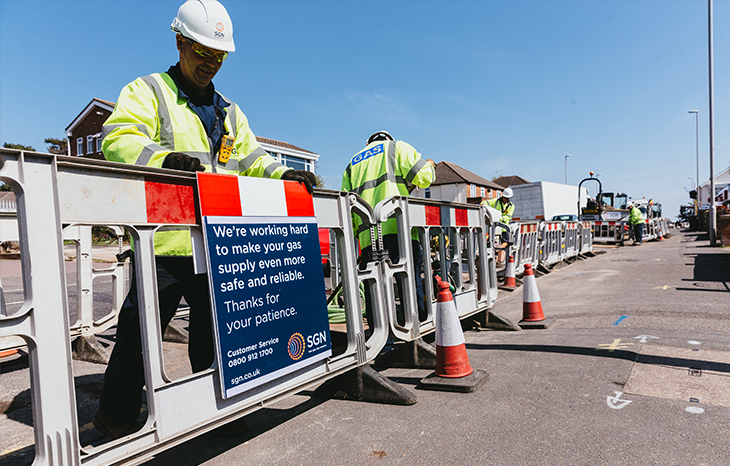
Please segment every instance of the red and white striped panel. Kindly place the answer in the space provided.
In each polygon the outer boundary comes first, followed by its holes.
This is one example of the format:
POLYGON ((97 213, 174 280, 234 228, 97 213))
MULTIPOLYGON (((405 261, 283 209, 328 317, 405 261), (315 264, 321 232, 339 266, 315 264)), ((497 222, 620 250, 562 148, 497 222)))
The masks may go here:
POLYGON ((590 228, 590 222, 583 222, 582 224, 583 228, 590 228))
POLYGON ((574 222, 567 222, 565 226, 566 229, 575 229, 577 228, 577 224, 574 222))
POLYGON ((196 224, 195 203, 195 188, 193 179, 183 185, 161 181, 157 178, 138 176, 104 176, 79 172, 60 172, 58 176, 59 212, 63 223, 83 222, 103 222, 111 224, 196 224))
POLYGON ((304 186, 297 182, 260 178, 198 172, 197 178, 201 211, 202 216, 282 216, 314 217, 313 199, 304 186))
POLYGON ((594 224, 598 226, 605 225, 612 226, 617 224, 615 223, 617 222, 606 222, 598 221, 594 224))
POLYGON ((533 223, 531 224, 524 224, 520 225, 520 233, 523 234, 535 232, 537 231, 538 224, 537 223, 533 223))
MULTIPOLYGON (((76 172, 60 172, 58 176, 59 210, 62 223, 87 222, 117 224, 166 224, 197 225, 195 198, 196 183, 192 180, 179 184, 163 181, 159 177, 131 176, 105 176, 76 172)), ((197 180, 203 215, 250 216, 314 216, 313 200, 304 187, 297 182, 207 173, 199 173, 197 180)))
POLYGON ((444 226, 467 227, 476 227, 480 226, 479 218, 480 212, 478 209, 470 209, 452 208, 444 206, 432 205, 409 204, 409 213, 410 221, 412 226, 444 226))
POLYGON ((545 226, 545 230, 548 231, 559 230, 562 228, 562 224, 560 223, 546 223, 545 226))

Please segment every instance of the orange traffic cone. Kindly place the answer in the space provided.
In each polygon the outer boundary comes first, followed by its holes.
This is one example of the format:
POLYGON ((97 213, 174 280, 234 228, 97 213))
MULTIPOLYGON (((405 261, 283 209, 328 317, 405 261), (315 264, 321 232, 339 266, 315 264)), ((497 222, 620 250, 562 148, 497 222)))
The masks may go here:
POLYGON ((515 270, 514 257, 510 255, 505 271, 505 278, 502 288, 512 291, 516 286, 515 270))
POLYGON ((523 277, 523 318, 518 324, 522 328, 547 328, 554 323, 554 318, 546 319, 544 315, 535 277, 531 264, 526 263, 523 277))
POLYGON ((447 282, 439 281, 438 286, 439 290, 437 308, 435 317, 436 323, 436 339, 437 367, 435 372, 420 381, 419 388, 467 392, 472 392, 488 378, 488 372, 481 370, 474 371, 470 364, 466 350, 465 341, 457 311, 447 282))

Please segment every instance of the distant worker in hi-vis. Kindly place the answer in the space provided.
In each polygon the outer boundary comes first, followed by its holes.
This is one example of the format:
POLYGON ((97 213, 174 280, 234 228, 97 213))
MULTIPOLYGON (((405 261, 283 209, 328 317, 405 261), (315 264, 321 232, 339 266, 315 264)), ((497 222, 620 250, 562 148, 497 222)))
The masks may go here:
MULTIPOLYGON (((482 205, 486 205, 495 209, 499 210, 502 214, 499 221, 504 224, 510 224, 515 210, 515 205, 511 202, 511 198, 513 195, 513 190, 509 187, 504 190, 499 198, 485 200, 481 202, 482 205)), ((501 233, 501 248, 505 248, 507 247, 510 237, 510 231, 499 228, 498 231, 495 231, 495 236, 501 233)), ((497 267, 501 267, 505 264, 506 254, 506 249, 502 249, 498 251, 497 262, 497 267)), ((497 238, 495 238, 495 245, 497 242, 497 238)))
POLYGON ((642 246, 643 234, 645 220, 644 216, 641 210, 633 204, 629 205, 629 215, 628 222, 632 229, 633 235, 634 240, 633 245, 642 246))
MULTIPOLYGON (((353 156, 343 175, 341 190, 356 193, 372 206, 389 197, 409 195, 409 185, 424 188, 429 187, 435 178, 434 162, 424 160, 414 147, 404 141, 396 140, 386 131, 378 131, 368 138, 366 147, 353 156)), ((411 246, 414 259, 414 271, 419 317, 422 321, 426 315, 421 277, 423 260, 423 253, 419 242, 417 232, 411 234, 411 246)), ((359 217, 355 216, 352 222, 362 251, 359 267, 364 270, 371 259, 373 248, 370 229, 364 225, 359 217)), ((395 218, 390 218, 382 226, 382 241, 383 249, 388 251, 389 258, 394 263, 399 262, 400 254, 398 248, 397 226, 395 218)), ((370 294, 366 292, 366 311, 368 322, 372 326, 370 294)), ((375 241, 380 241, 375 231, 375 241)))
MULTIPOLYGON (((156 73, 136 79, 122 89, 114 110, 104 125, 102 149, 107 160, 137 165, 191 171, 201 171, 299 181, 311 194, 315 179, 314 174, 284 166, 264 151, 249 127, 247 118, 238 106, 216 90, 212 81, 229 54, 235 50, 232 23, 225 7, 215 0, 189 0, 180 7, 172 25, 180 61, 163 73, 156 73)), ((207 274, 194 274, 190 233, 187 228, 163 228, 154 237, 160 320, 163 332, 175 314, 183 296, 190 307, 188 355, 194 372, 202 371, 213 365, 214 345, 207 274)), ((94 421, 95 427, 115 440, 142 428, 138 420, 141 408, 144 382, 137 285, 133 266, 130 290, 120 311, 115 344, 105 376, 99 410, 94 421)))

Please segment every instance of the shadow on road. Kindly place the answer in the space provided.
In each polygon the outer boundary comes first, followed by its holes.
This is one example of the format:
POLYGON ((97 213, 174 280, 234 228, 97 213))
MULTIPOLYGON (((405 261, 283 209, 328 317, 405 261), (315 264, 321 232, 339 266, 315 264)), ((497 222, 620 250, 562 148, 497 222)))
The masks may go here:
POLYGON ((700 291, 729 292, 730 288, 727 283, 730 282, 730 255, 724 253, 710 254, 701 253, 697 254, 687 254, 687 256, 694 256, 693 278, 689 279, 681 279, 685 282, 691 282, 692 286, 684 288, 677 287, 677 290, 690 291, 700 291))
MULTIPOLYGON (((466 345, 467 349, 536 352, 578 355, 616 359, 620 359, 635 362, 640 355, 636 352, 632 351, 618 350, 611 351, 605 350, 600 350, 590 347, 586 347, 555 345, 512 345, 506 344, 490 345, 467 343, 466 345)), ((641 355, 641 362, 645 364, 651 364, 683 368, 700 368, 717 372, 730 373, 730 364, 710 361, 703 361, 691 359, 670 357, 641 355)))

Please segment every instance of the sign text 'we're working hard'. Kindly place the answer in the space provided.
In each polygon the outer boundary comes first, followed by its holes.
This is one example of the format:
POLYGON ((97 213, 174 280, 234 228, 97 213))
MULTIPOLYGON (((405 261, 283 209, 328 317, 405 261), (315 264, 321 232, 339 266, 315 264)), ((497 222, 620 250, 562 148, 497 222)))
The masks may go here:
POLYGON ((229 397, 330 356, 331 349, 316 219, 308 217, 204 217, 205 235, 208 254, 209 274, 214 304, 221 374, 225 397, 229 397))

